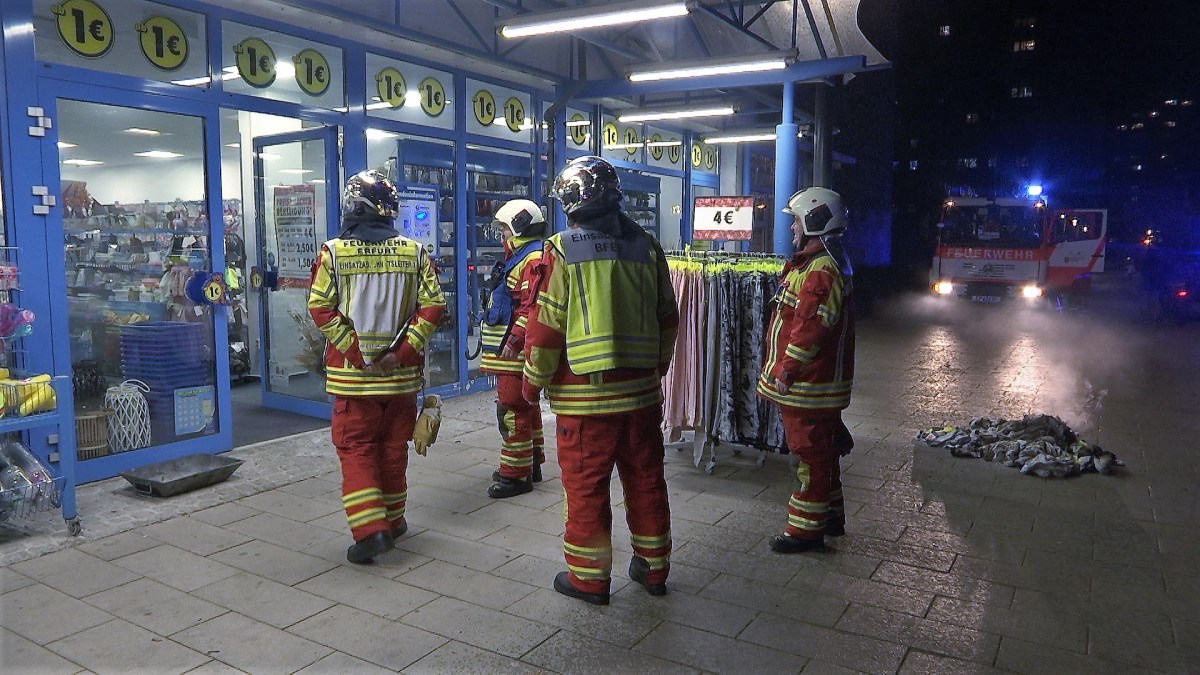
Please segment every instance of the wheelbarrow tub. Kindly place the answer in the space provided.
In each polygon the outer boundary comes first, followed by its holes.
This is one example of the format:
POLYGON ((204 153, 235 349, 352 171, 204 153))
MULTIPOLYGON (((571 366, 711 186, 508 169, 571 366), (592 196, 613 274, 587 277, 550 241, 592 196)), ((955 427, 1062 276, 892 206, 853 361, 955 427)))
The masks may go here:
POLYGON ((119 474, 132 485, 139 495, 148 496, 167 497, 220 483, 228 479, 241 465, 244 461, 236 458, 200 453, 156 463, 119 474))

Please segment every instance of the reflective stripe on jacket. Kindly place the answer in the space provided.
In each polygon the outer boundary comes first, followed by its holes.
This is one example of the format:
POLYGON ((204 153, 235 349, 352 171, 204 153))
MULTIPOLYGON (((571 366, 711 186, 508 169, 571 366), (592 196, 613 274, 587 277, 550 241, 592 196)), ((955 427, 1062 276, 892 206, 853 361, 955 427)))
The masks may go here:
POLYGON ((774 300, 775 306, 768 331, 764 364, 757 385, 757 394, 782 406, 809 409, 844 409, 849 405, 853 379, 855 331, 851 279, 843 275, 819 241, 799 253, 786 265, 774 300), (776 378, 790 384, 789 392, 781 395, 775 389, 776 378))
POLYGON ((543 254, 536 311, 530 317, 526 338, 525 391, 529 395, 545 387, 554 413, 574 415, 597 415, 636 410, 662 401, 660 378, 671 362, 678 323, 678 310, 663 251, 648 234, 624 240, 581 228, 550 236, 543 254))
MULTIPOLYGON (((511 270, 504 281, 513 299, 513 317, 509 326, 490 326, 485 323, 481 325, 482 352, 480 370, 494 374, 520 374, 523 369, 523 353, 507 359, 498 353, 502 346, 508 346, 519 352, 523 349, 528 316, 536 300, 533 290, 537 262, 541 260, 542 250, 536 250, 529 254, 511 270)), ((506 260, 529 243, 542 237, 509 238, 505 243, 506 260)))
POLYGON ((326 391, 331 394, 346 396, 390 395, 414 392, 420 390, 422 361, 420 354, 445 313, 446 305, 433 263, 420 244, 401 235, 379 242, 335 238, 324 243, 314 265, 307 305, 310 315, 328 341, 325 355, 326 391), (365 366, 383 355, 388 350, 399 356, 401 366, 385 374, 366 372, 365 366), (405 335, 399 344, 392 345, 402 331, 405 335))

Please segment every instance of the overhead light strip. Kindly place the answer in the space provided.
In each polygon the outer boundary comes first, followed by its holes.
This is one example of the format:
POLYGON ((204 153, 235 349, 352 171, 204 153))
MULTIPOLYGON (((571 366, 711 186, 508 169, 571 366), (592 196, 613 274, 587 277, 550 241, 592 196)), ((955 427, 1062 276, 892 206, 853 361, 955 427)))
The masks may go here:
POLYGON ((689 62, 664 63, 649 67, 631 69, 626 75, 631 82, 641 82, 702 77, 709 76, 783 70, 795 61, 796 55, 795 51, 787 51, 734 59, 717 59, 689 62))
POLYGON ((689 13, 691 3, 686 0, 669 0, 657 3, 642 1, 606 4, 602 7, 592 6, 520 16, 502 20, 498 33, 505 38, 518 38, 560 32, 574 31, 627 24, 656 19, 681 17, 689 13))
POLYGON ((617 115, 617 120, 622 123, 683 119, 705 117, 727 116, 735 114, 738 110, 733 106, 725 105, 712 107, 675 110, 647 111, 622 114, 617 115))

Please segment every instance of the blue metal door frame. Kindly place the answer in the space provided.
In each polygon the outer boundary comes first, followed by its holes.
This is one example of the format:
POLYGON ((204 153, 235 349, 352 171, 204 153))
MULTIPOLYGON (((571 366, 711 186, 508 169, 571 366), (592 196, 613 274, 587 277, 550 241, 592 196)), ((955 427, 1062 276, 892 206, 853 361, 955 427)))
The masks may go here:
MULTIPOLYGON (((253 141, 254 160, 255 218, 258 246, 258 264, 260 269, 266 270, 266 262, 263 258, 265 237, 265 205, 263 151, 265 147, 305 141, 321 141, 325 148, 326 202, 326 219, 324 235, 319 244, 337 235, 340 215, 339 199, 340 191, 336 183, 338 172, 337 127, 326 126, 302 131, 255 137, 253 141)), ((259 329, 263 339, 259 340, 260 392, 264 406, 280 410, 327 419, 331 418, 331 401, 319 402, 268 391, 269 376, 266 352, 268 340, 266 316, 266 298, 272 290, 263 288, 262 292, 264 300, 259 303, 259 329)))
MULTIPOLYGON (((43 77, 36 84, 42 106, 48 116, 57 120, 58 100, 63 99, 201 118, 204 130, 206 207, 208 213, 221 213, 223 204, 220 176, 220 143, 219 110, 216 105, 152 94, 134 94, 105 87, 43 77)), ((215 384, 218 404, 218 430, 214 434, 153 446, 149 448, 99 457, 74 464, 75 478, 81 483, 107 478, 147 464, 146 455, 153 452, 154 461, 163 461, 195 453, 213 453, 226 451, 232 447, 232 432, 230 424, 229 378, 220 375, 228 372, 227 308, 217 305, 213 310, 215 384)), ((71 369, 67 324, 65 269, 50 255, 47 260, 57 268, 47 279, 51 301, 59 308, 55 321, 56 336, 54 354, 54 373, 70 373, 71 369)), ((47 149, 42 156, 42 174, 46 186, 61 186, 56 146, 60 127, 56 123, 46 134, 47 149)), ((49 242, 62 242, 64 235, 61 208, 54 208, 46 219, 46 237, 49 242)), ((210 261, 213 269, 224 269, 224 248, 215 246, 211 228, 208 236, 210 261)), ((59 407, 73 413, 74 401, 72 396, 60 400, 59 407)), ((210 219, 210 228, 218 226, 219 220, 210 219)))

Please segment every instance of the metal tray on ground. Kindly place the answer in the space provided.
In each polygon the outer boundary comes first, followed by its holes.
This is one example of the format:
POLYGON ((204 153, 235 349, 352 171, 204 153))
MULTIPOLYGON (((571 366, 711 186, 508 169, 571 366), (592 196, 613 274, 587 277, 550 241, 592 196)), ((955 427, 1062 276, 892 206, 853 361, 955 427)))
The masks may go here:
POLYGON ((166 497, 223 482, 231 476, 244 461, 239 459, 208 454, 193 454, 179 458, 149 465, 119 474, 132 485, 139 495, 166 497))

